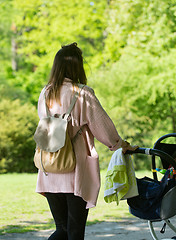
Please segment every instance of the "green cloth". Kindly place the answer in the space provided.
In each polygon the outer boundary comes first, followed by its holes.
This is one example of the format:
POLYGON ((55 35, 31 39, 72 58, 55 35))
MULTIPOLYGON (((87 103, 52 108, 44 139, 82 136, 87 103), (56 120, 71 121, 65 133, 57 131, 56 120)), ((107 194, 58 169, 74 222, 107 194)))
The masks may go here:
POLYGON ((118 206, 119 202, 128 191, 129 189, 128 178, 125 165, 115 165, 112 169, 108 171, 106 175, 105 186, 105 196, 104 198, 105 202, 109 203, 115 201, 117 201, 116 202, 118 206), (107 194, 110 193, 112 194, 107 194))

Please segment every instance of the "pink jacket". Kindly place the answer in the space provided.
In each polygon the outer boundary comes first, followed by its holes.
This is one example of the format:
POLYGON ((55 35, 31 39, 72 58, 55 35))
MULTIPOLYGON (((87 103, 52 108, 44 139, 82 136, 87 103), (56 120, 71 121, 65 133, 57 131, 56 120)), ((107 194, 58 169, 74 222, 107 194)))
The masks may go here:
MULTIPOLYGON (((48 173, 48 176, 39 170, 36 191, 40 193, 49 192, 55 192, 53 193, 62 192, 73 193, 78 196, 82 197, 87 203, 87 209, 96 206, 96 204, 100 186, 100 175, 98 155, 94 146, 94 137, 113 151, 121 147, 122 141, 113 123, 94 94, 94 92, 89 86, 84 86, 71 113, 71 120, 68 128, 70 137, 73 138, 80 128, 82 127, 83 133, 77 136, 73 143, 77 163, 74 171, 66 174, 60 174, 48 173)), ((61 107, 58 103, 54 102, 50 110, 51 114, 59 113, 58 114, 66 112, 70 104, 73 93, 73 86, 70 79, 65 79, 63 86, 61 88, 60 95, 61 107)), ((38 105, 38 112, 40 119, 46 116, 43 94, 44 92, 44 88, 40 95, 38 105)))

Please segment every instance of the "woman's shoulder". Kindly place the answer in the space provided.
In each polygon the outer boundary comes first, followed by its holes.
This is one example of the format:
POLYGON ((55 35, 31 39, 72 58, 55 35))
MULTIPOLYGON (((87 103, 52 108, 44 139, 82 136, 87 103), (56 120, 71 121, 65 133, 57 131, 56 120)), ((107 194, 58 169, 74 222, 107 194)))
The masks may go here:
POLYGON ((99 105, 99 101, 98 98, 97 98, 95 93, 93 89, 94 88, 89 87, 91 86, 84 85, 84 86, 81 92, 81 96, 83 97, 84 101, 89 102, 91 106, 95 105, 95 103, 98 103, 99 105))
POLYGON ((93 89, 87 85, 84 85, 82 89, 82 92, 86 95, 94 95, 95 94, 93 89))

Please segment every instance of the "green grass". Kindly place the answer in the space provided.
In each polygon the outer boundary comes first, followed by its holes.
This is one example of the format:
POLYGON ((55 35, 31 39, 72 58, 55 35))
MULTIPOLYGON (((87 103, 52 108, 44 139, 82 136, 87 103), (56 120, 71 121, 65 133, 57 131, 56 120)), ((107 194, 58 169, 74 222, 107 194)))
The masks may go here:
MULTIPOLYGON (((37 178, 37 174, 2 174, 0 177, 1 188, 0 189, 0 234, 10 233, 15 232, 23 232, 35 230, 54 229, 54 224, 49 209, 47 202, 45 198, 39 194, 35 193, 35 187, 37 178)), ((128 211, 128 207, 125 201, 121 201, 118 207, 115 202, 109 204, 105 203, 103 198, 104 190, 104 182, 106 171, 101 171, 102 186, 99 195, 97 207, 90 209, 88 220, 87 224, 89 225, 97 222, 106 221, 115 221, 124 218, 132 217, 131 216, 128 211)), ((137 177, 142 177, 149 174, 146 172, 139 172, 141 173, 136 173, 137 177)))

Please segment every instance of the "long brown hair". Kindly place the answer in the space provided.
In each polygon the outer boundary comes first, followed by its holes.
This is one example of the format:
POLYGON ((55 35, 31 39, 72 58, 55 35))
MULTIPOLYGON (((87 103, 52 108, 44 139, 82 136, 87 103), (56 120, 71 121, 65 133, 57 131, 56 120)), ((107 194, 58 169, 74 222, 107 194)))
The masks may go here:
POLYGON ((46 102, 47 100, 47 105, 50 105, 50 101, 54 99, 58 100, 59 98, 59 94, 61 85, 62 85, 65 78, 68 78, 72 80, 72 84, 74 85, 78 83, 85 84, 87 83, 87 80, 83 65, 83 60, 82 53, 81 49, 77 47, 77 43, 73 43, 68 45, 62 46, 60 50, 56 53, 51 71, 50 76, 48 83, 46 87, 47 91, 46 102))

